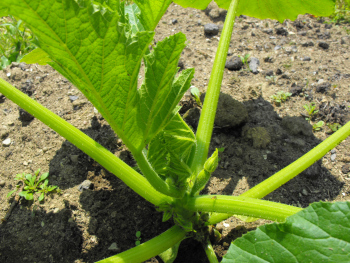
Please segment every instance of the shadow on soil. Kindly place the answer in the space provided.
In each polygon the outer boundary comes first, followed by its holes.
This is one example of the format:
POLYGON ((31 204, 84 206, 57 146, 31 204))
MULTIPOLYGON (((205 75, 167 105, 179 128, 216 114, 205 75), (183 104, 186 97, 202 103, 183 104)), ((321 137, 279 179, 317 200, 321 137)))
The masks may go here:
MULTIPOLYGON (((121 252, 135 246, 136 232, 141 230, 141 242, 145 242, 168 229, 173 224, 161 222, 162 216, 155 208, 132 191, 120 180, 105 170, 93 160, 70 143, 66 141, 58 151, 50 164, 50 184, 57 185, 64 190, 75 188, 85 180, 89 180, 91 184, 90 189, 83 190, 80 194, 78 204, 63 195, 65 205, 65 209, 46 212, 40 209, 33 210, 29 209, 30 203, 23 201, 14 210, 8 223, 0 226, 0 261, 9 263, 14 262, 94 262, 121 252), (87 218, 87 223, 79 224, 76 222, 84 222, 83 217, 87 218)), ((312 127, 303 118, 295 117, 280 118, 274 110, 270 103, 260 98, 243 103, 250 115, 246 122, 235 128, 215 129, 210 151, 213 152, 215 148, 221 147, 225 149, 220 155, 220 165, 203 194, 239 194, 252 187, 289 164, 321 142, 313 136, 312 127)), ((330 200, 339 194, 342 184, 323 167, 321 162, 317 162, 302 174, 266 197, 270 200, 304 207, 313 202, 321 200, 330 200)), ((133 167, 135 164, 129 152, 125 150, 109 127, 100 125, 98 119, 93 119, 92 128, 83 131, 133 167)), ((174 262, 208 262, 200 244, 192 240, 186 240, 181 243, 178 259, 174 262)), ((241 229, 239 235, 232 232, 232 236, 239 236, 246 231, 241 229)), ((150 262, 161 262, 161 260, 153 258, 150 262)), ((218 243, 230 241, 226 237, 218 243)))

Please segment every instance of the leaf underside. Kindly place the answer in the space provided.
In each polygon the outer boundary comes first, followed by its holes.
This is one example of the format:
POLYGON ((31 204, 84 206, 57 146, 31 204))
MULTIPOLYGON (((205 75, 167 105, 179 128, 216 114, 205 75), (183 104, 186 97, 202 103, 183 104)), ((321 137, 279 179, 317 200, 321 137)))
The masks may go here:
POLYGON ((171 1, 134 1, 143 4, 140 9, 135 5, 125 6, 117 0, 102 0, 98 1, 84 0, 1 0, 0 9, 8 9, 9 13, 23 20, 31 29, 38 39, 38 44, 40 48, 27 56, 24 61, 31 62, 48 63, 76 86, 90 100, 132 152, 141 151, 145 145, 153 139, 171 120, 177 112, 176 106, 183 94, 189 87, 188 83, 193 78, 193 72, 187 79, 183 77, 175 78, 178 70, 177 64, 186 41, 185 34, 179 33, 159 42, 150 54, 149 46, 153 39, 154 32, 144 30, 155 26, 171 1), (145 82, 141 88, 137 88, 141 63, 145 58, 146 70, 145 82), (145 17, 151 16, 152 20, 147 20, 147 24, 143 24, 145 17), (144 12, 153 7, 152 15, 144 12))
MULTIPOLYGON (((261 19, 274 19, 282 22, 286 19, 295 20, 299 14, 312 14, 318 16, 328 16, 333 13, 335 6, 335 0, 320 0, 316 1, 312 0, 291 0, 287 1, 283 0, 240 0, 237 10, 236 16, 245 15, 261 19)), ((174 2, 184 7, 190 7, 204 10, 212 0, 175 0, 174 2)), ((220 8, 228 9, 228 8, 232 0, 214 0, 220 8)))
POLYGON ((292 216, 288 217, 285 223, 277 224, 264 225, 236 240, 232 243, 227 253, 223 258, 222 263, 245 262, 281 262, 285 263, 304 262, 327 262, 342 263, 349 262, 350 256, 350 202, 343 202, 331 203, 319 202, 311 205, 307 208, 292 216))

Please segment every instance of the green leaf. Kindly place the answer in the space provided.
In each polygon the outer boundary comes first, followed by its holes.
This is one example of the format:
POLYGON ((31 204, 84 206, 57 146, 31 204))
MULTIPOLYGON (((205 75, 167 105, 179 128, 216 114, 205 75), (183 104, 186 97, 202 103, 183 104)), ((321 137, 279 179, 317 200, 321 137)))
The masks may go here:
POLYGON ((140 110, 141 118, 144 123, 144 136, 146 144, 160 131, 166 126, 176 113, 174 110, 176 106, 188 88, 193 77, 193 69, 189 69, 185 71, 175 80, 175 76, 178 70, 178 62, 183 49, 185 46, 186 36, 182 33, 178 33, 169 37, 158 43, 153 52, 146 56, 145 57, 145 64, 146 68, 145 77, 145 81, 139 90, 141 99, 140 100, 140 110))
POLYGON ((143 134, 138 121, 136 118, 138 101, 137 88, 138 74, 143 56, 152 40, 155 32, 139 32, 131 35, 131 28, 125 16, 124 5, 119 5, 119 1, 106 1, 102 0, 98 1, 52 0, 43 1, 37 0, 28 1, 24 0, 0 0, 0 8, 9 8, 10 14, 20 18, 27 24, 39 40, 39 47, 53 60, 49 64, 62 74, 78 88, 93 104, 109 123, 113 129, 132 152, 144 148, 143 134))
POLYGON ((163 131, 158 134, 156 138, 153 139, 149 145, 148 155, 147 156, 149 160, 156 172, 165 176, 169 176, 169 173, 181 180, 191 175, 191 172, 186 163, 187 163, 192 147, 194 147, 196 142, 194 133, 183 120, 179 114, 176 114, 169 124, 165 127, 163 131))
POLYGON ((20 61, 28 64, 33 64, 37 63, 40 65, 46 65, 52 61, 48 55, 48 54, 43 51, 42 49, 38 48, 37 48, 32 51, 24 56, 20 61))
POLYGON ((16 189, 11 191, 7 194, 7 198, 9 198, 12 194, 18 190, 19 189, 16 189))
MULTIPOLYGON (((335 4, 335 0, 321 0, 317 1, 309 0, 292 0, 288 1, 282 0, 249 0, 243 1, 241 0, 238 5, 236 16, 242 15, 263 19, 270 18, 282 22, 286 19, 295 20, 299 14, 312 14, 318 16, 329 16, 334 12, 335 4)), ((184 7, 190 7, 200 9, 205 9, 212 0, 175 0, 174 2, 184 7)), ((220 8, 228 9, 231 2, 231 0, 214 0, 220 8)))
POLYGON ((170 0, 136 0, 132 2, 135 2, 141 10, 141 14, 140 19, 146 30, 153 31, 164 14, 168 7, 172 1, 170 0))
POLYGON ((271 224, 262 226, 238 239, 233 242, 223 260, 222 263, 243 262, 306 262, 349 262, 350 254, 350 202, 344 202, 330 203, 321 202, 314 203, 305 209, 287 218, 286 222, 281 224, 271 224))
POLYGON ((131 29, 134 34, 137 32, 145 31, 145 29, 143 25, 141 23, 139 18, 141 13, 141 12, 137 5, 136 4, 132 4, 132 5, 125 6, 125 13, 128 14, 129 20, 130 25, 131 23, 131 29))
POLYGON ((28 191, 21 191, 18 195, 22 197, 26 197, 26 196, 28 193, 28 191))
POLYGON ((41 194, 38 199, 39 202, 43 201, 45 196, 44 197, 44 193, 41 193, 41 194))
POLYGON ((181 239, 181 241, 177 243, 177 244, 161 253, 159 256, 163 261, 165 263, 172 263, 176 259, 178 252, 179 247, 182 241, 181 239))
POLYGON ((8 15, 8 9, 6 8, 0 8, 0 17, 4 17, 8 15))
POLYGON ((40 182, 48 178, 49 174, 48 171, 47 173, 43 173, 40 177, 39 182, 40 182))

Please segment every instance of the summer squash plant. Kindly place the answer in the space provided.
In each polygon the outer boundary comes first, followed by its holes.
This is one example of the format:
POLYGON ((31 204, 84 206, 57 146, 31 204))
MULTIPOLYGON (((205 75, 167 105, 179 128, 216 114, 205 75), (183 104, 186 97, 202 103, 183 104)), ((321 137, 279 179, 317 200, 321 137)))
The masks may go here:
MULTIPOLYGON (((235 17, 243 14, 263 19, 270 18, 281 22, 285 19, 295 19, 298 14, 309 13, 325 17, 333 12, 334 0, 301 0, 239 1, 217 0, 218 6, 228 9, 196 135, 179 114, 178 102, 191 85, 195 69, 186 69, 178 73, 178 62, 186 41, 184 33, 178 33, 161 41, 150 50, 157 24, 170 4, 170 0, 136 0, 131 4, 117 0, 0 0, 0 14, 10 14, 24 21, 38 39, 36 49, 22 59, 27 63, 49 64, 80 89, 107 121, 131 152, 141 172, 137 172, 89 137, 0 78, 0 92, 67 139, 125 182, 128 186, 163 212, 163 221, 173 219, 175 225, 164 233, 127 251, 105 259, 99 262, 141 262, 159 254, 165 262, 173 262, 182 239, 193 237, 201 242, 210 262, 219 262, 209 240, 209 227, 235 215, 242 219, 263 218, 283 223, 263 226, 232 243, 222 262, 348 262, 350 255, 350 203, 316 203, 305 209, 261 199, 306 169, 346 138, 350 133, 350 123, 345 125, 326 140, 298 160, 240 196, 211 195, 199 195, 218 165, 218 149, 208 159, 208 154, 225 62, 232 33, 235 17), (142 60, 145 67, 144 82, 138 88, 138 78, 142 60)), ((209 4, 210 0, 176 0, 177 5, 203 9, 209 4)))

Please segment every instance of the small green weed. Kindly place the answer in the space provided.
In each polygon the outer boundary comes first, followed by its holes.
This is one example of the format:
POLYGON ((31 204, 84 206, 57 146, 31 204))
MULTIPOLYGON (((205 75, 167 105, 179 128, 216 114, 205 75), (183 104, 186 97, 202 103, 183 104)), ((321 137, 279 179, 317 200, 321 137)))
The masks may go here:
POLYGON ((311 102, 308 106, 307 104, 303 106, 305 110, 306 110, 309 117, 306 118, 307 121, 309 121, 315 117, 318 113, 318 110, 316 110, 316 104, 313 102, 311 102))
POLYGON ((141 231, 137 231, 135 235, 136 237, 135 245, 137 246, 141 244, 141 231))
POLYGON ((250 56, 250 54, 245 54, 247 55, 241 56, 239 54, 240 60, 241 58, 242 63, 248 67, 248 60, 250 56))
POLYGON ((0 70, 4 69, 13 62, 19 62, 24 55, 28 53, 35 48, 33 42, 34 38, 31 32, 24 24, 21 20, 16 20, 14 17, 10 16, 5 18, 0 19, 0 70))
POLYGON ((288 92, 282 91, 280 91, 270 97, 277 106, 281 105, 281 103, 286 101, 286 100, 293 94, 288 92))
POLYGON ((327 125, 331 130, 332 132, 336 132, 338 130, 342 127, 339 123, 327 123, 327 125))
POLYGON ((324 121, 320 121, 314 124, 313 125, 313 131, 319 131, 324 125, 325 124, 324 121))
POLYGON ((274 83, 272 84, 276 83, 276 76, 274 75, 270 76, 266 76, 266 78, 269 82, 270 83, 274 83))
POLYGON ((283 67, 286 69, 288 69, 292 67, 292 64, 283 64, 283 67))
MULTIPOLYGON (((38 199, 39 202, 43 201, 45 197, 45 195, 51 192, 61 193, 61 190, 56 186, 48 185, 48 179, 49 173, 43 173, 39 178, 40 169, 38 169, 34 174, 34 175, 22 173, 23 174, 17 174, 15 178, 15 180, 22 182, 22 190, 18 195, 23 197, 27 200, 32 200, 34 199, 34 195, 35 193, 39 193, 40 195, 38 199)), ((16 185, 16 189, 11 191, 11 192, 6 196, 9 197, 14 193, 20 188, 21 188, 21 185, 16 185)))
POLYGON ((331 20, 331 22, 338 24, 343 23, 350 23, 350 0, 336 0, 335 9, 334 13, 330 16, 331 20))

